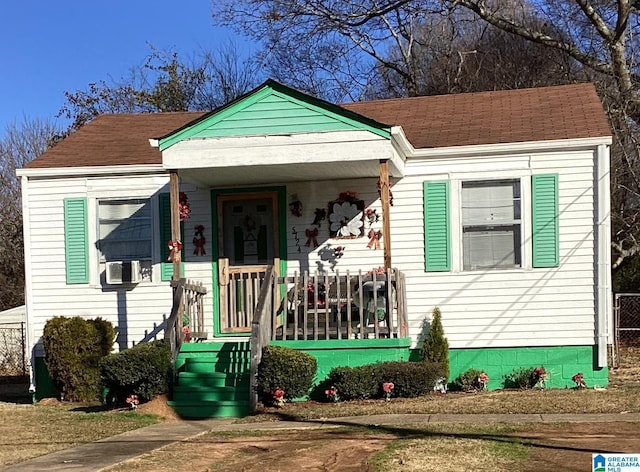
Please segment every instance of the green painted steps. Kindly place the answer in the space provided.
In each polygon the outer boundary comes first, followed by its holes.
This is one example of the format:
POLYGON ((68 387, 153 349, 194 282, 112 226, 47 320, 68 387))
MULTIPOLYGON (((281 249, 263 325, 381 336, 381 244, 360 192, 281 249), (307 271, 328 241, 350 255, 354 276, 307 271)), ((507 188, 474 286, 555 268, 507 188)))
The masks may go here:
POLYGON ((176 360, 176 377, 172 393, 170 404, 178 414, 186 418, 241 417, 249 414, 249 389, 250 345, 246 342, 227 342, 225 343, 195 343, 183 344, 176 360))

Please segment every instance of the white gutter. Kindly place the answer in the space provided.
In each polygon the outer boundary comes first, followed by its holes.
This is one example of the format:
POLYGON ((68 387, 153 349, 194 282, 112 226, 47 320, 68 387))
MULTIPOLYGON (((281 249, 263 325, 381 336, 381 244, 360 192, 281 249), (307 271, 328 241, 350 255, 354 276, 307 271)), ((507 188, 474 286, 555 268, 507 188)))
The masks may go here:
POLYGON ((162 167, 162 164, 145 164, 141 165, 98 166, 66 167, 34 168, 24 168, 16 170, 16 174, 21 177, 24 176, 31 178, 60 177, 102 175, 127 175, 134 174, 167 173, 167 170, 162 167))
POLYGON ((31 315, 30 308, 32 305, 32 290, 31 249, 30 224, 28 178, 25 176, 21 176, 21 192, 23 223, 24 264, 25 278, 25 310, 26 314, 25 318, 26 340, 26 350, 29 356, 29 361, 28 365, 30 381, 29 392, 34 394, 36 390, 35 385, 35 346, 33 330, 33 321, 31 315))
POLYGON ((597 352, 597 367, 607 367, 607 354, 609 333, 608 331, 612 315, 611 270, 611 244, 610 221, 610 150, 608 145, 599 145, 596 154, 597 180, 597 239, 598 243, 597 276, 597 311, 596 330, 597 352))

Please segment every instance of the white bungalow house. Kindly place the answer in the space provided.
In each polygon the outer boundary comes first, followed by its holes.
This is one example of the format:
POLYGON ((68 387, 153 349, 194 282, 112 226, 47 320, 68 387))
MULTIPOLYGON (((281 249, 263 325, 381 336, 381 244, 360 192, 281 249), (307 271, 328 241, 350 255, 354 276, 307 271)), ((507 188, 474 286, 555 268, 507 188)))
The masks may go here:
POLYGON ((178 380, 172 401, 184 416, 234 415, 246 412, 251 327, 263 329, 263 342, 289 345, 317 356, 320 381, 334 365, 359 365, 380 360, 415 359, 434 307, 439 307, 450 348, 451 378, 470 368, 484 369, 491 378, 490 388, 498 388, 502 377, 517 368, 544 366, 549 373, 548 386, 572 386, 571 377, 581 371, 589 385, 607 383, 607 346, 611 329, 609 186, 610 128, 592 84, 481 93, 396 99, 333 105, 269 80, 246 95, 210 113, 176 113, 100 116, 21 169, 25 235, 26 299, 33 385, 39 398, 50 394, 40 338, 46 320, 61 315, 105 318, 117 325, 119 350, 184 328, 186 338, 177 355, 178 380), (196 297, 195 308, 176 308, 173 318, 171 278, 188 278, 186 293, 196 297))

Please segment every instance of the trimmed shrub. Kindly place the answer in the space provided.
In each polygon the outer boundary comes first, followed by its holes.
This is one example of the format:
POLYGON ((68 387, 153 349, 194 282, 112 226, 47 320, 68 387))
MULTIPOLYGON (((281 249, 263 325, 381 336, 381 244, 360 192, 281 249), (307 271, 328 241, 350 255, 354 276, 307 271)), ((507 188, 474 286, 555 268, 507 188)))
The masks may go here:
POLYGON ((472 368, 460 374, 451 384, 451 390, 457 391, 470 392, 480 389, 480 386, 478 382, 478 376, 483 372, 472 368))
POLYGON ((104 386, 109 389, 108 397, 119 404, 123 404, 127 396, 134 394, 138 396, 142 402, 148 401, 158 395, 168 392, 173 373, 172 357, 170 348, 163 340, 159 340, 138 345, 115 354, 111 354, 103 359, 100 366, 100 374, 104 386))
POLYGON ((421 356, 422 360, 431 363, 440 364, 443 372, 442 376, 448 379, 450 374, 449 361, 449 347, 447 338, 445 337, 441 319, 441 314, 440 310, 437 306, 432 313, 432 320, 430 324, 428 332, 421 348, 421 356))
POLYGON ((443 376, 442 366, 438 364, 422 362, 390 361, 381 363, 371 364, 358 367, 338 367, 331 370, 328 377, 328 384, 334 385, 341 400, 348 400, 378 398, 382 396, 382 384, 391 381, 394 385, 393 396, 407 398, 422 396, 431 392, 436 379, 443 376))
POLYGON ((99 365, 102 358, 110 352, 116 335, 115 329, 111 323, 100 318, 89 320, 79 317, 55 317, 48 320, 44 327, 42 339, 48 371, 60 395, 61 399, 73 401, 94 401, 100 397, 101 387, 99 365))
POLYGON ((508 374, 504 375, 504 388, 511 388, 530 389, 534 387, 538 381, 534 374, 536 368, 519 368, 508 374))
POLYGON ((258 368, 258 393, 264 403, 268 404, 272 403, 273 395, 272 393, 279 389, 284 390, 286 399, 300 398, 307 395, 312 386, 317 369, 317 361, 314 357, 307 353, 283 346, 268 346, 263 349, 262 360, 258 368))
POLYGON ((375 369, 376 363, 357 367, 336 367, 329 372, 327 385, 335 386, 337 390, 337 394, 341 400, 365 399, 374 398, 379 394, 380 388, 380 377, 375 369))
POLYGON ((394 362, 385 362, 377 365, 380 377, 379 387, 385 382, 393 382, 394 385, 393 396, 403 398, 412 398, 426 395, 432 392, 436 379, 444 376, 444 367, 440 363, 392 361, 394 362))

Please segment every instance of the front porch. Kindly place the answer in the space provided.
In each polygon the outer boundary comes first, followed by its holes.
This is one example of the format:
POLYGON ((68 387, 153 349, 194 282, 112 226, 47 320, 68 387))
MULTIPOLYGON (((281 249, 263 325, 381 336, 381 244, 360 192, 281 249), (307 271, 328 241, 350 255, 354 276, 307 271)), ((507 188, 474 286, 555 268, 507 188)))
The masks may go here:
MULTIPOLYGON (((173 283, 174 301, 165 336, 172 348, 176 370, 172 405, 185 417, 212 416, 240 416, 256 411, 258 400, 256 392, 257 373, 264 346, 274 343, 306 351, 316 351, 326 357, 326 350, 350 353, 350 364, 354 364, 353 354, 360 359, 355 364, 367 363, 373 356, 379 360, 399 360, 408 358, 407 318, 404 274, 394 269, 342 274, 295 274, 289 277, 278 277, 278 266, 268 266, 265 272, 248 271, 232 277, 227 290, 223 290, 221 304, 227 307, 225 323, 237 333, 251 335, 248 343, 243 336, 235 343, 227 339, 209 340, 204 330, 203 299, 207 293, 201 285, 182 279, 173 283)), ((330 367, 339 366, 340 355, 322 361, 318 374, 319 382, 326 376, 330 367)))

